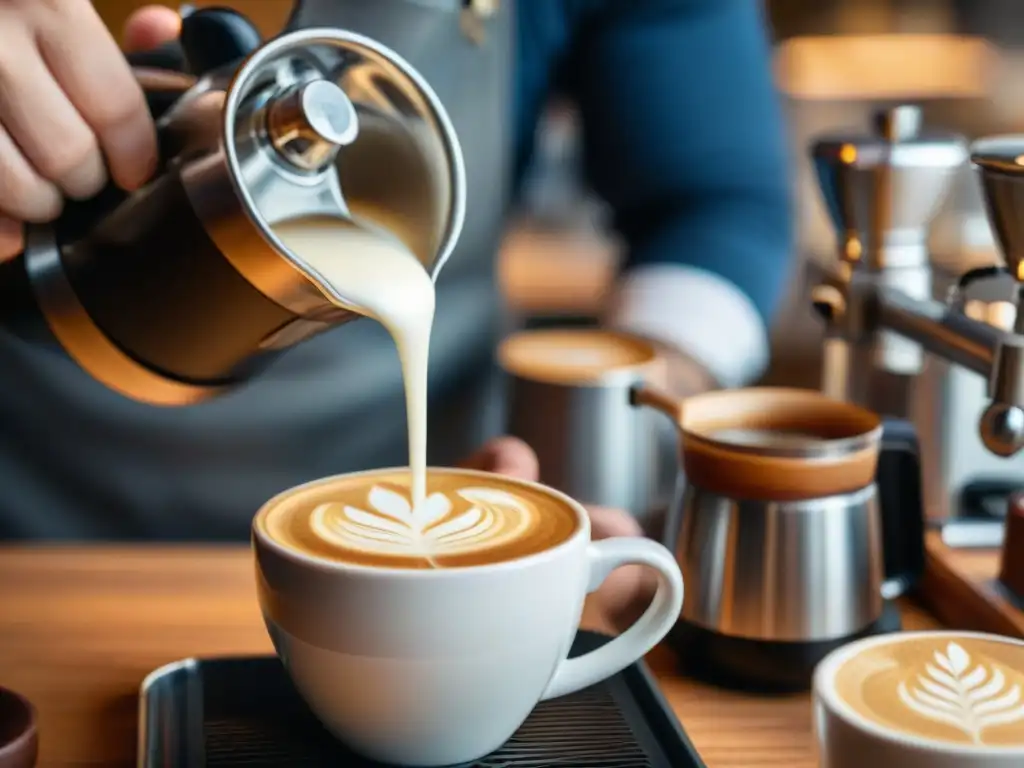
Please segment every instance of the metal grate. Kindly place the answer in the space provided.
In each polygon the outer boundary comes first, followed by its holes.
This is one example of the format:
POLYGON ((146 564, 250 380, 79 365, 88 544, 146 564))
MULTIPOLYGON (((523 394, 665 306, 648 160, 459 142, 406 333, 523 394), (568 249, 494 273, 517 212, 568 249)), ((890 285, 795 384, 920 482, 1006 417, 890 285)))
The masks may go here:
MULTIPOLYGON (((540 704, 510 741, 497 752, 464 768, 654 768, 652 761, 640 744, 616 701, 606 687, 598 686, 564 698, 540 704)), ((207 719, 203 727, 207 768, 233 768, 238 765, 253 768, 314 768, 343 765, 347 768, 370 768, 371 764, 352 755, 343 748, 309 715, 294 711, 283 713, 253 714, 243 717, 222 717, 207 719)))
MULTIPOLYGON (((279 659, 269 656, 189 660, 171 665, 149 679, 141 693, 142 735, 139 765, 145 768, 319 768, 381 768, 350 753, 326 731, 296 691, 279 659)), ((587 690, 538 705, 519 730, 498 752, 462 768, 700 768, 704 765, 642 666, 634 665, 587 690)), ((607 637, 582 631, 575 637, 571 658, 595 649, 607 642, 607 637)))

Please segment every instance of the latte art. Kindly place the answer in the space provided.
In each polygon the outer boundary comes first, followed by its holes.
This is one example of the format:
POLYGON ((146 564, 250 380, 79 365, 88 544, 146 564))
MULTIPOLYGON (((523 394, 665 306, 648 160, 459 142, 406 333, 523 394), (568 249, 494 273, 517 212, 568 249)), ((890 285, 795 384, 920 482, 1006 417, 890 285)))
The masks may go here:
POLYGON ((455 491, 455 496, 470 506, 455 506, 445 493, 432 493, 414 509, 406 496, 375 484, 368 493, 366 509, 339 503, 324 503, 313 509, 310 526, 316 536, 333 545, 367 553, 430 559, 442 555, 476 551, 516 540, 538 523, 539 510, 506 491, 479 487, 471 487, 455 491))
POLYGON ((544 551, 570 538, 580 525, 572 504, 532 484, 485 473, 451 469, 428 469, 425 498, 418 505, 411 502, 411 477, 408 469, 391 469, 331 478, 294 489, 273 503, 271 512, 258 517, 258 523, 272 540, 304 555, 351 564, 420 569, 445 568, 485 564, 518 558, 544 551))
POLYGON ((1024 744, 1024 648, 995 640, 954 636, 910 638, 870 648, 848 659, 835 673, 835 692, 858 714, 886 728, 937 742, 992 747, 1024 744))
POLYGON ((932 663, 927 663, 908 680, 900 681, 897 690, 900 701, 911 711, 934 722, 947 724, 961 732, 974 744, 984 744, 984 732, 989 728, 1024 721, 1024 703, 1022 699, 1020 682, 1012 682, 1010 675, 1019 680, 1020 676, 1003 670, 999 665, 983 659, 978 664, 961 645, 951 641, 944 651, 934 651, 932 663))

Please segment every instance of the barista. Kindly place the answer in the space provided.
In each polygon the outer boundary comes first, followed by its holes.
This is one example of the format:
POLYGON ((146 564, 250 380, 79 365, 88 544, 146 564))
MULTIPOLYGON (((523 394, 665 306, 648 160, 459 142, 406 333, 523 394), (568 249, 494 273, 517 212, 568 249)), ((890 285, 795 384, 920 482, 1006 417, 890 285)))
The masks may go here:
MULTIPOLYGON (((340 25, 384 41, 420 69, 445 103, 464 144, 469 204, 463 238, 441 277, 432 351, 431 462, 452 463, 497 431, 483 418, 493 397, 491 359, 503 327, 493 265, 510 196, 530 157, 536 125, 547 95, 556 88, 576 101, 582 114, 587 182, 610 206, 629 255, 607 306, 606 323, 654 339, 673 355, 680 391, 741 384, 759 376, 768 358, 767 327, 788 279, 792 232, 782 118, 771 80, 770 51, 759 4, 748 0, 525 0, 500 4, 481 41, 465 40, 454 13, 407 0, 309 0, 296 15, 302 24, 340 25)), ((375 323, 358 323, 298 345, 252 383, 215 401, 183 409, 159 409, 126 400, 88 377, 69 360, 0 331, 0 539, 40 540, 174 539, 241 540, 259 503, 284 488, 327 474, 406 462, 401 380, 392 343, 375 323)), ((20 250, 23 222, 47 222, 59 215, 64 197, 89 198, 110 179, 129 191, 143 186, 155 167, 155 137, 139 88, 89 0, 5 0, 0 3, 0 253, 9 256, 20 250)), ((129 50, 148 49, 177 37, 179 17, 168 9, 147 7, 130 19, 124 41, 129 50)), ((476 464, 528 475, 537 471, 531 451, 508 440, 490 444, 476 464)), ((598 513, 598 526, 622 533, 636 528, 619 513, 598 513)))

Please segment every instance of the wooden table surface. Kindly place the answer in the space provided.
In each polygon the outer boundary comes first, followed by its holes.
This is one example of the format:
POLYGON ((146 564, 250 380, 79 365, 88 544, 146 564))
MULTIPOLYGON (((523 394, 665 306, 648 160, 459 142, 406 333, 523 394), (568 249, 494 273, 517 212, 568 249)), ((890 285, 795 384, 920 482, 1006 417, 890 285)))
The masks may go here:
MULTIPOLYGON (((248 548, 171 548, 137 547, 92 549, 0 549, 0 683, 28 696, 40 711, 41 766, 130 766, 134 762, 138 686, 146 674, 162 664, 188 656, 271 653, 271 648, 258 611, 248 548)), ((762 766, 809 768, 815 765, 808 696, 753 697, 700 685, 678 676, 670 650, 658 647, 647 659, 676 713, 710 768, 758 768, 762 766)), ((904 611, 909 628, 934 627, 934 620, 910 604, 904 611)))

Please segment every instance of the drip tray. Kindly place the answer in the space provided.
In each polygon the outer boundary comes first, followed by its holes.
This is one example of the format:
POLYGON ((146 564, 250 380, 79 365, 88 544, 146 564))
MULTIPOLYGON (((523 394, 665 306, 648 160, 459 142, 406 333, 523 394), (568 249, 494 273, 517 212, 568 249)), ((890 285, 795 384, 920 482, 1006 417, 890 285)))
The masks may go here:
MULTIPOLYGON (((314 768, 343 765, 347 768, 373 768, 378 765, 352 755, 322 727, 299 696, 276 656, 184 660, 156 670, 143 685, 140 704, 140 768, 314 768)), ((701 768, 705 767, 643 664, 636 664, 605 681, 580 692, 539 704, 517 733, 500 750, 464 768, 701 768)), ((606 636, 581 631, 574 642, 572 655, 580 655, 607 642, 606 636)))

